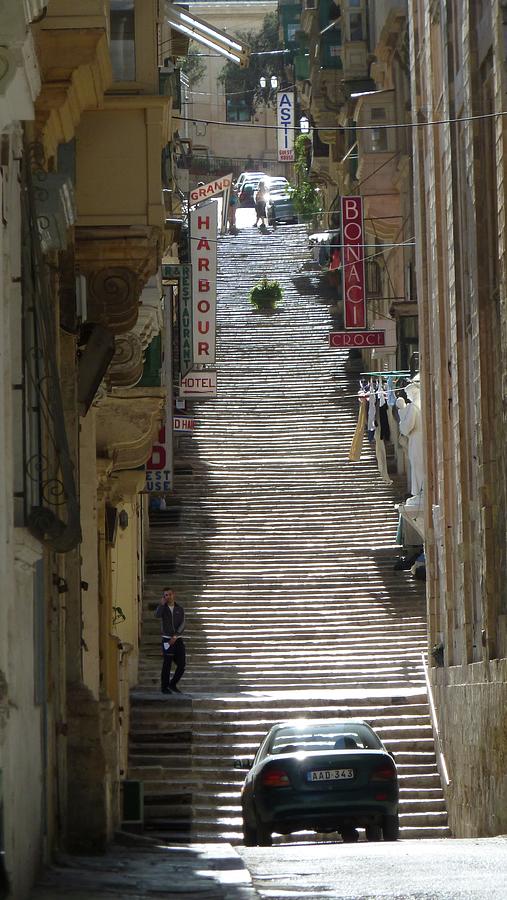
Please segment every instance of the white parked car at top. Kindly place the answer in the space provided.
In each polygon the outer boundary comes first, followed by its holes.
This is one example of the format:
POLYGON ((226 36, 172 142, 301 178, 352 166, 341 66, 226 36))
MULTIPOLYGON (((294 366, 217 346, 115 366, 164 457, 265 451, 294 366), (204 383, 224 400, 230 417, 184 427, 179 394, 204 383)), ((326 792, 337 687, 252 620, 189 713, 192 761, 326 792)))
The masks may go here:
POLYGON ((268 177, 265 173, 261 172, 252 172, 249 171, 241 173, 235 183, 235 188, 238 193, 241 191, 243 184, 247 181, 259 181, 268 177))

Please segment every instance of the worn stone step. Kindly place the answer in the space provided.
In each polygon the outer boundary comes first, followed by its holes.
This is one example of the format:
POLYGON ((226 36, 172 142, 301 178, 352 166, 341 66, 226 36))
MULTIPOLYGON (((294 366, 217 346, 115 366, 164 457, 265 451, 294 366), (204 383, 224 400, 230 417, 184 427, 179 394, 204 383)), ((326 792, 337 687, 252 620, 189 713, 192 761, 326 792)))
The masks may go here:
POLYGON ((152 517, 144 595, 139 685, 132 693, 129 777, 144 780, 147 818, 151 832, 176 840, 241 841, 239 794, 245 773, 233 768, 235 758, 252 755, 270 724, 283 719, 341 716, 364 718, 374 726, 397 760, 401 793, 402 837, 448 836, 420 656, 427 647, 424 587, 404 571, 395 571, 397 513, 394 505, 406 494, 406 481, 395 475, 391 486, 380 482, 373 452, 366 441, 361 463, 350 465, 348 454, 357 419, 357 380, 345 371, 346 352, 328 350, 327 334, 334 326, 328 303, 318 296, 318 276, 301 268, 310 260, 305 229, 297 226, 265 237, 252 230, 219 241, 217 332, 218 397, 213 401, 187 401, 186 412, 195 416, 198 426, 193 434, 177 436, 174 487, 170 512, 152 517), (182 685, 189 694, 176 698, 158 695, 160 671, 160 630, 153 613, 168 577, 186 611, 188 666, 182 685), (251 311, 247 295, 254 283, 266 273, 279 278, 285 292, 281 309, 269 317, 251 311))

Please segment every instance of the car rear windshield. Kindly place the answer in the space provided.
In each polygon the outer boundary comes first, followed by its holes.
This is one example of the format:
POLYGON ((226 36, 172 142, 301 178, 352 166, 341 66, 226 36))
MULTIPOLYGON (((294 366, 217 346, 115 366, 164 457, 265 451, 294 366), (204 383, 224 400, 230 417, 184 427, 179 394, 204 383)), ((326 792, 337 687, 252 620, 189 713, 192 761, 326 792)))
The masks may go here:
POLYGON ((380 741, 374 733, 367 725, 349 723, 331 725, 306 723, 300 726, 285 726, 277 730, 272 737, 267 752, 272 755, 283 753, 291 753, 300 751, 311 752, 317 752, 341 749, 380 749, 382 745, 380 741))

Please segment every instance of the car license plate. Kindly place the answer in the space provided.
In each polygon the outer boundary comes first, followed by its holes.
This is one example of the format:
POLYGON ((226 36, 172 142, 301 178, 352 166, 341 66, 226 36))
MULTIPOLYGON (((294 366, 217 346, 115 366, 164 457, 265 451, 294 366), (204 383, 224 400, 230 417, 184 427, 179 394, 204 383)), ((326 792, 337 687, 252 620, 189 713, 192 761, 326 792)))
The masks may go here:
POLYGON ((354 777, 354 770, 349 768, 343 768, 345 769, 322 770, 314 770, 307 772, 307 780, 311 782, 317 782, 334 780, 351 779, 354 777))

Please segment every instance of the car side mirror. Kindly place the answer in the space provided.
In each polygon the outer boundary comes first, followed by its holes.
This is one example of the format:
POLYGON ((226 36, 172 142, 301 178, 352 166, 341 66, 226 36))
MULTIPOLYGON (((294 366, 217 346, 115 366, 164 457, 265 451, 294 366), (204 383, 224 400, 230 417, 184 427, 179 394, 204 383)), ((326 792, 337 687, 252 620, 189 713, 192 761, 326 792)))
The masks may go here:
POLYGON ((242 770, 251 770, 253 763, 253 759, 244 758, 240 759, 234 759, 234 768, 242 770))

